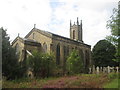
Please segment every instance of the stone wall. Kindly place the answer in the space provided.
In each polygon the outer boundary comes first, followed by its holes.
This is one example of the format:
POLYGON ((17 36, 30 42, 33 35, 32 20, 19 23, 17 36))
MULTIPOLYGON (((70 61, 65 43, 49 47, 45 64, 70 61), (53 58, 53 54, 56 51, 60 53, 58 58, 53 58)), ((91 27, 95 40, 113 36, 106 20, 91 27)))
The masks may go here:
MULTIPOLYGON (((51 52, 50 51, 50 44, 52 43, 52 39, 46 36, 41 34, 36 31, 34 31, 26 38, 29 39, 34 40, 42 44, 41 45, 42 48, 45 43, 47 46, 47 53, 51 52), (34 39, 33 37, 34 35, 34 39)), ((43 47, 42 50, 43 51, 44 51, 43 47)))
MULTIPOLYGON (((55 54, 55 56, 57 56, 57 47, 59 44, 60 48, 60 63, 63 67, 64 66, 64 62, 66 62, 66 59, 67 57, 73 49, 74 49, 78 50, 79 54, 83 60, 84 64, 84 67, 88 67, 87 68, 92 65, 91 58, 91 50, 90 46, 85 45, 82 43, 75 42, 72 40, 67 39, 59 37, 57 37, 57 36, 53 38, 52 43, 52 48, 53 46, 52 50, 55 54)), ((58 58, 56 57, 56 62, 58 58)))

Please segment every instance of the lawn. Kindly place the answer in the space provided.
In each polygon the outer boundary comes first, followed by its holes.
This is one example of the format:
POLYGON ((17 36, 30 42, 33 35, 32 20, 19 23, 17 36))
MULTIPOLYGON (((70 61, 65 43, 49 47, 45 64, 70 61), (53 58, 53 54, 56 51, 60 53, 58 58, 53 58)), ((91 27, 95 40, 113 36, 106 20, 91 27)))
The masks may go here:
POLYGON ((24 78, 22 79, 9 81, 3 80, 3 88, 101 88, 105 87, 103 88, 109 88, 107 87, 113 88, 109 86, 113 85, 115 88, 119 85, 117 83, 116 85, 117 79, 116 75, 117 76, 119 75, 115 74, 98 74, 100 75, 94 74, 81 74, 79 75, 68 76, 58 77, 53 77, 42 79, 32 79, 24 78))

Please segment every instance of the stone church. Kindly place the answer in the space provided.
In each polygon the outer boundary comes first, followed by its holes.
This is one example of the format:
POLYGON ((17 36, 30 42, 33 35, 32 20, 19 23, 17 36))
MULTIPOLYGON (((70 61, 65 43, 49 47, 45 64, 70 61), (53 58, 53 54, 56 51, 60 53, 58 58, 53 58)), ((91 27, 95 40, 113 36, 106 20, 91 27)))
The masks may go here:
POLYGON ((34 28, 23 38, 22 38, 18 35, 12 43, 12 48, 13 46, 16 50, 16 53, 19 53, 19 61, 22 61, 26 59, 27 57, 27 55, 32 55, 32 51, 35 50, 37 50, 43 53, 48 53, 53 52, 55 56, 56 60, 56 64, 63 66, 65 65, 66 59, 67 57, 73 49, 74 49, 78 50, 79 54, 81 57, 84 63, 84 68, 86 68, 90 67, 92 63, 91 58, 91 46, 84 43, 83 38, 82 31, 83 33, 82 24, 82 20, 79 24, 79 21, 77 17, 77 22, 73 24, 72 24, 70 20, 70 38, 65 37, 55 34, 54 34, 50 32, 38 29, 37 29, 34 24, 34 28))

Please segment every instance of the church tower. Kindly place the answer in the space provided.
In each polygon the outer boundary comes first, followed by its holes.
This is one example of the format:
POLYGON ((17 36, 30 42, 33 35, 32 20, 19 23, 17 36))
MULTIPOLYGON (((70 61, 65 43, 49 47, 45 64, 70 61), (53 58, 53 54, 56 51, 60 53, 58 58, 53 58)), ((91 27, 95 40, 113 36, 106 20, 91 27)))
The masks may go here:
POLYGON ((70 39, 73 39, 74 40, 83 42, 82 37, 82 19, 80 24, 79 25, 78 16, 77 18, 77 22, 76 25, 74 21, 74 23, 73 26, 70 19, 70 39))

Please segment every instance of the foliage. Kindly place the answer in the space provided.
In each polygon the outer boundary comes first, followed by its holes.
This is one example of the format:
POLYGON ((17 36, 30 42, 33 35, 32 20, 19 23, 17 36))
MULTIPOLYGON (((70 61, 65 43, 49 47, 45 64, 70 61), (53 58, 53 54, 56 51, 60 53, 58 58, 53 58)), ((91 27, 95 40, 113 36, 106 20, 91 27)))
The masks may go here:
POLYGON ((101 41, 97 42, 97 44, 93 47, 92 54, 95 66, 115 66, 118 64, 116 62, 111 59, 115 59, 114 53, 115 54, 116 53, 115 46, 106 40, 99 40, 101 41))
POLYGON ((111 19, 107 21, 107 28, 110 28, 111 30, 111 35, 106 37, 106 39, 112 43, 116 46, 118 46, 118 26, 119 28, 118 23, 118 19, 119 21, 118 14, 118 10, 117 9, 113 9, 113 15, 110 17, 111 19))
POLYGON ((11 47, 8 34, 5 32, 7 31, 2 28, 0 28, 1 31, 2 29, 2 75, 6 77, 8 79, 14 79, 20 77, 20 65, 19 65, 17 56, 15 52, 15 51, 16 50, 11 47))
POLYGON ((70 54, 68 58, 67 59, 67 70, 71 73, 77 73, 75 74, 80 73, 81 73, 81 72, 83 68, 83 63, 81 58, 78 54, 78 51, 74 50, 70 53, 70 54))
POLYGON ((113 11, 113 15, 109 18, 111 19, 107 21, 107 28, 110 28, 111 30, 111 35, 106 37, 106 41, 107 40, 113 44, 114 46, 115 44, 116 50, 116 54, 115 55, 116 59, 115 60, 116 62, 120 62, 120 36, 119 38, 120 34, 120 9, 119 11, 120 6, 119 5, 118 9, 115 9, 114 7, 113 11))
POLYGON ((55 62, 53 54, 45 54, 35 51, 33 51, 33 56, 29 56, 27 60, 27 64, 29 68, 31 68, 33 72, 35 77, 46 77, 47 75, 47 77, 53 74, 55 67, 55 62))

